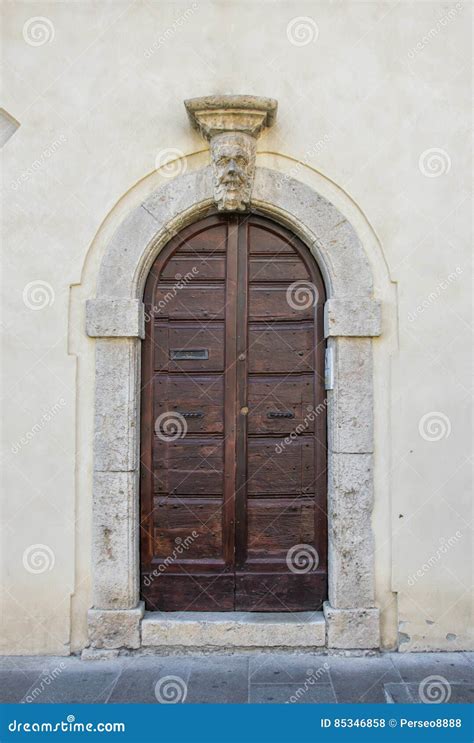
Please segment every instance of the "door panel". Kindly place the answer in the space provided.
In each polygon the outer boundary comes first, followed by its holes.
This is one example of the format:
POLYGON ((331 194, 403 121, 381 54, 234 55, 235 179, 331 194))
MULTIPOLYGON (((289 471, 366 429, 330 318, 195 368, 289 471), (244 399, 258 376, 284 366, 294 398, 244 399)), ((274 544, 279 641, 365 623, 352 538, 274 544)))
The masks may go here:
POLYGON ((181 231, 160 254, 151 269, 144 294, 148 321, 142 361, 141 541, 142 593, 148 610, 183 611, 297 611, 320 608, 327 592, 326 461, 326 431, 323 378, 324 352, 322 313, 325 295, 322 279, 301 241, 279 226, 259 216, 213 215, 181 231), (312 284, 317 303, 292 301, 295 287, 306 291, 312 284), (307 570, 291 560, 296 549, 308 553, 313 562, 307 570))

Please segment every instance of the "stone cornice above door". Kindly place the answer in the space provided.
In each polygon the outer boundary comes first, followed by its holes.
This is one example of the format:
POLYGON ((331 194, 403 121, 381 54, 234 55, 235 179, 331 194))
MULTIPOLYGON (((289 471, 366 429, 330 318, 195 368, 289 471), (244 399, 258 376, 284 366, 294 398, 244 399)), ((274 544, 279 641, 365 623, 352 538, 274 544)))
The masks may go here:
POLYGON ((215 95, 189 99, 184 101, 192 126, 200 132, 202 136, 209 140, 213 137, 224 132, 241 132, 257 138, 265 127, 271 127, 275 122, 277 110, 277 100, 270 98, 242 95, 215 95))

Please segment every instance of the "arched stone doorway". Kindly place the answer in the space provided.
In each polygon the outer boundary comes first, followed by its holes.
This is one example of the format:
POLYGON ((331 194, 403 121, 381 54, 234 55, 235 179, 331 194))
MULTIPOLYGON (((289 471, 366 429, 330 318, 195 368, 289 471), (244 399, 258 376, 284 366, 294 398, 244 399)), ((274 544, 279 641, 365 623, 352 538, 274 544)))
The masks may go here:
MULTIPOLYGON (((325 329, 332 373, 328 393, 328 544, 329 598, 324 608, 327 646, 372 648, 379 645, 379 611, 374 605, 374 561, 371 516, 373 500, 373 410, 371 337, 381 334, 380 305, 375 299, 371 267, 356 233, 342 213, 306 185, 272 169, 256 167, 251 207, 292 230, 305 244, 321 268, 328 295, 325 307, 325 329)), ((93 511, 93 608, 89 614, 90 641, 94 647, 139 647, 144 606, 139 604, 138 504, 140 344, 144 334, 143 289, 151 264, 176 232, 205 214, 213 202, 213 185, 211 168, 204 168, 178 177, 162 187, 132 211, 117 229, 102 259, 95 298, 87 303, 87 333, 96 339, 96 415, 93 511)))

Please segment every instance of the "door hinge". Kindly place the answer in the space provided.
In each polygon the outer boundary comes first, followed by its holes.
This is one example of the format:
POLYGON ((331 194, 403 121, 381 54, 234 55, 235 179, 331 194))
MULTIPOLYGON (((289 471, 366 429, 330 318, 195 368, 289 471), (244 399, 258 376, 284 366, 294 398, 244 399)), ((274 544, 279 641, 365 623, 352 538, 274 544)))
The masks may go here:
POLYGON ((325 390, 332 390, 334 387, 334 356, 332 348, 326 348, 325 355, 325 390))

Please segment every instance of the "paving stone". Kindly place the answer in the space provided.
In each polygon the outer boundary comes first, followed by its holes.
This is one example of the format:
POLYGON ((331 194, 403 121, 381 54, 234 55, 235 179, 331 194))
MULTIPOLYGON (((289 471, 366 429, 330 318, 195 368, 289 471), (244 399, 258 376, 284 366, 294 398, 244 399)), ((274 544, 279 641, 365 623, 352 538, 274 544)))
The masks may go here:
MULTIPOLYGON (((438 694, 434 690, 432 698, 434 703, 465 704, 472 704, 474 701, 474 684, 468 684, 454 683, 447 686, 438 686, 438 694)), ((387 701, 400 704, 411 703, 419 703, 424 701, 420 696, 420 684, 416 683, 392 683, 385 685, 387 701)))
POLYGON ((386 683, 384 686, 384 692, 387 703, 392 704, 411 704, 415 702, 411 694, 409 687, 406 683, 386 683))
MULTIPOLYGON (((44 698, 40 695, 34 699, 35 703, 71 703, 105 703, 109 696, 120 674, 119 670, 113 671, 107 671, 102 668, 100 673, 95 673, 83 668, 84 669, 70 671, 53 680, 49 685, 40 683, 36 685, 39 689, 45 686, 44 698)), ((30 689, 28 695, 33 695, 30 689)))
POLYGON ((2 669, 0 672, 0 703, 18 703, 22 701, 30 688, 34 688, 36 683, 40 677, 39 671, 29 671, 9 669, 8 670, 2 669))
POLYGON ((249 686, 249 703, 286 703, 309 704, 336 703, 336 699, 332 687, 330 683, 298 684, 276 683, 272 684, 268 683, 256 683, 249 686))
POLYGON ((393 665, 389 655, 369 657, 354 657, 350 658, 333 656, 328 659, 329 665, 329 671, 338 703, 385 703, 386 699, 384 693, 383 684, 389 682, 400 682, 400 677, 393 665))
POLYGON ((248 699, 248 658, 235 656, 229 657, 216 656, 212 658, 193 659, 188 686, 187 703, 246 703, 248 699))
POLYGON ((308 654, 291 655, 285 654, 269 654, 265 653, 255 656, 251 656, 249 660, 249 680, 251 684, 258 683, 279 683, 303 682, 309 677, 314 678, 316 682, 325 683, 329 682, 328 671, 330 663, 330 657, 320 655, 316 656, 308 654))
POLYGON ((410 682, 420 682, 429 676, 442 675, 448 682, 469 683, 474 679, 472 669, 464 653, 442 653, 391 653, 391 658, 403 681, 410 682))
POLYGON ((108 703, 158 703, 157 694, 160 688, 163 698, 173 694, 174 686, 187 690, 190 673, 190 667, 188 658, 156 658, 149 661, 142 659, 136 660, 132 659, 131 663, 124 662, 123 669, 121 674, 108 699, 108 703), (176 683, 169 678, 179 679, 176 683))

